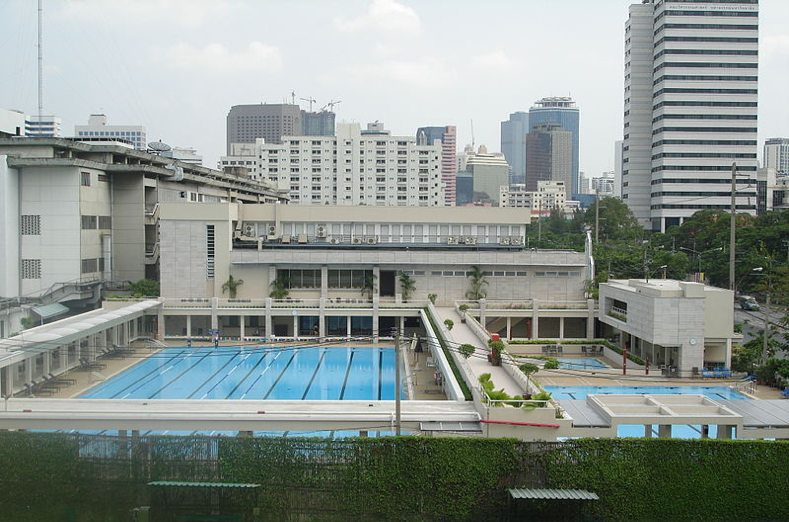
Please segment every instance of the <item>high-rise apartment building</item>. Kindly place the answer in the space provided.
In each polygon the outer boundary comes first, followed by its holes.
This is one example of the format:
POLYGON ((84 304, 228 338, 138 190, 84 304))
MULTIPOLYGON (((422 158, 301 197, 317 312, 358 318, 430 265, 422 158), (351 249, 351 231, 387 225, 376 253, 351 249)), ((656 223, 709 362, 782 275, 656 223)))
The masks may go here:
MULTIPOLYGON (((529 109, 529 132, 536 130, 538 126, 548 124, 558 125, 565 131, 570 132, 571 144, 571 165, 570 178, 566 186, 570 189, 568 193, 573 195, 578 193, 578 178, 580 169, 579 162, 579 131, 580 111, 571 97, 548 97, 537 101, 534 106, 529 109)), ((528 146, 526 156, 526 163, 528 166, 528 146)), ((532 186, 529 190, 536 190, 536 185, 532 186)), ((527 179, 526 184, 531 186, 527 179)))
POLYGON ((701 209, 730 209, 732 164, 737 163, 736 211, 756 213, 755 180, 757 161, 758 0, 739 0, 735 3, 722 0, 687 0, 681 1, 645 0, 630 7, 625 36, 624 134, 622 183, 623 198, 644 227, 662 231, 681 222, 701 209))
POLYGON ((335 113, 330 111, 310 112, 304 111, 296 104, 252 104, 232 106, 227 117, 227 153, 231 155, 231 144, 238 143, 255 143, 257 139, 262 138, 269 144, 281 144, 283 136, 335 136, 335 113))
POLYGON ((526 139, 526 135, 530 132, 529 121, 529 114, 525 112, 520 111, 510 114, 509 120, 501 122, 501 150, 511 168, 510 184, 520 184, 525 183, 526 139))
POLYGON ((577 177, 573 178, 572 173, 572 165, 573 153, 572 148, 573 134, 558 124, 548 123, 537 125, 526 137, 526 174, 525 185, 527 191, 537 191, 538 181, 562 181, 566 187, 571 186, 571 181, 575 178, 575 186, 574 193, 578 193, 578 184, 577 177))
POLYGON ((420 145, 433 145, 436 139, 441 141, 441 169, 442 181, 445 187, 445 200, 447 206, 454 206, 456 202, 456 187, 457 165, 456 157, 457 151, 457 130, 455 126, 445 126, 443 127, 421 127, 417 129, 417 143, 420 145))
POLYGON ((281 144, 266 143, 264 139, 258 139, 255 144, 231 144, 232 155, 220 158, 220 166, 224 171, 243 172, 254 180, 266 180, 276 183, 279 189, 289 193, 292 204, 374 205, 385 206, 445 206, 444 188, 441 179, 441 144, 419 145, 413 136, 392 136, 380 123, 370 124, 364 132, 358 123, 339 123, 336 136, 283 136, 281 144))
POLYGON ((138 150, 146 150, 147 146, 147 141, 146 130, 144 126, 134 125, 107 125, 107 116, 103 114, 90 114, 87 125, 76 125, 74 134, 78 138, 86 138, 95 141, 94 138, 121 139, 129 142, 138 150))
POLYGON ((774 169, 778 175, 789 175, 789 138, 771 138, 765 141, 764 150, 763 167, 766 168, 774 169))

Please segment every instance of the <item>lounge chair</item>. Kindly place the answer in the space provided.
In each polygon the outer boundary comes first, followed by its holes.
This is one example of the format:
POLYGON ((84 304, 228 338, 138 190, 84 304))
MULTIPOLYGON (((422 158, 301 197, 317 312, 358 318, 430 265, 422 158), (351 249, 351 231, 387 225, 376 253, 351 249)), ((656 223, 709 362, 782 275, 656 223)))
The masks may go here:
POLYGON ((713 371, 705 368, 701 370, 701 374, 702 378, 709 378, 714 377, 714 375, 713 371))
POLYGON ((55 376, 52 372, 47 375, 52 379, 53 379, 57 382, 61 383, 68 386, 75 385, 77 382, 77 380, 73 378, 70 378, 62 376, 63 375, 55 376))
POLYGON ((789 398, 789 387, 785 387, 785 388, 781 393, 781 395, 785 398, 789 398))

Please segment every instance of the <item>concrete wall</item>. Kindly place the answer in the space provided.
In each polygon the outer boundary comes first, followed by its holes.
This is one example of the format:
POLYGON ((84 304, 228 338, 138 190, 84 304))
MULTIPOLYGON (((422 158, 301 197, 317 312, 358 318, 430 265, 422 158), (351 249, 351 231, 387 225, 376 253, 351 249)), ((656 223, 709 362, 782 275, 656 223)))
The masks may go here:
POLYGON ((7 156, 0 155, 0 245, 4 245, 0 252, 0 297, 16 297, 20 295, 19 251, 20 228, 19 221, 19 176, 17 170, 9 168, 6 162, 7 156))
POLYGON ((145 274, 145 209, 144 180, 142 176, 136 175, 112 175, 113 237, 113 277, 118 280, 136 281, 143 278, 145 274))

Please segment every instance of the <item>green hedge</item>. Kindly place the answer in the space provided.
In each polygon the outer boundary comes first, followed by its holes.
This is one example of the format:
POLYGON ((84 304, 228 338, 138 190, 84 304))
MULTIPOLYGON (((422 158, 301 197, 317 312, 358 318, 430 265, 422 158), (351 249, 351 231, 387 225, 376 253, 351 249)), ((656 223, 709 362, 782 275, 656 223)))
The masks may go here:
POLYGON ((583 505, 585 519, 603 521, 789 521, 789 472, 789 442, 655 439, 582 439, 559 443, 526 443, 511 439, 401 437, 331 439, 255 437, 116 437, 46 433, 0 432, 0 488, 0 521, 29 522, 48 520, 83 522, 129 522, 132 508, 143 505, 159 506, 146 483, 156 480, 259 483, 255 496, 237 496, 234 504, 259 507, 259 521, 498 520, 506 519, 506 487, 582 488, 597 493, 601 500, 583 505))
POLYGON ((448 362, 455 378, 459 385, 466 401, 472 401, 473 397, 469 387, 458 368, 455 359, 447 346, 442 334, 430 312, 429 309, 425 309, 425 314, 429 321, 448 362))

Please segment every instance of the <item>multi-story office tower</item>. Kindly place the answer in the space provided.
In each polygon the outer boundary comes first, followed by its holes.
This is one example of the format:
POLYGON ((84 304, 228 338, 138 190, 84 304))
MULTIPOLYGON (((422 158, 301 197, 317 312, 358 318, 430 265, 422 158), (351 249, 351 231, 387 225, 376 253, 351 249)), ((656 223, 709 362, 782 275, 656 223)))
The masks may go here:
POLYGON ((336 116, 334 112, 326 111, 314 112, 302 111, 301 110, 302 122, 302 130, 301 135, 308 136, 335 136, 335 124, 336 116))
MULTIPOLYGON (((572 185, 572 161, 573 157, 572 148, 573 134, 558 124, 548 124, 539 124, 526 136, 526 189, 530 191, 537 191, 538 181, 562 181, 567 188, 572 185)), ((578 184, 576 179, 574 193, 578 193, 578 184)))
POLYGON ((622 182, 623 162, 622 164, 623 156, 623 140, 619 140, 615 142, 614 153, 614 197, 621 198, 622 196, 622 182))
POLYGON ((138 150, 146 150, 147 144, 146 130, 144 126, 132 125, 107 125, 107 116, 103 114, 90 114, 87 125, 75 125, 75 136, 78 138, 86 138, 90 139, 97 138, 104 138, 113 139, 118 138, 129 142, 138 150))
POLYGON ((282 143, 282 136, 296 136, 302 134, 302 112, 298 105, 292 104, 255 104, 251 105, 238 105, 231 107, 227 117, 227 153, 231 154, 231 143, 254 143, 259 138, 263 138, 267 144, 277 144, 282 143))
POLYGON ((306 136, 283 136, 281 144, 268 144, 260 138, 254 146, 234 143, 231 148, 234 155, 221 158, 220 165, 223 169, 234 170, 244 169, 252 179, 274 181, 281 190, 289 192, 292 203, 309 204, 410 206, 445 206, 444 188, 441 179, 441 144, 418 145, 414 137, 392 136, 379 124, 370 124, 367 131, 362 131, 358 123, 339 123, 336 137, 306 136))
POLYGON ((472 198, 474 204, 489 204, 496 207, 499 203, 500 186, 509 184, 510 174, 510 168, 503 154, 499 153, 489 153, 484 145, 481 145, 476 153, 465 150, 465 170, 470 173, 473 181, 473 189, 472 198))
POLYGON ((417 143, 420 145, 433 145, 436 139, 441 141, 441 169, 442 181, 445 187, 445 196, 446 206, 454 206, 456 202, 456 186, 457 164, 456 158, 457 148, 457 130, 455 126, 445 126, 443 127, 420 127, 417 131, 417 143))
POLYGON ((501 150, 511 168, 511 184, 520 184, 525 183, 525 166, 526 144, 526 136, 530 131, 528 113, 521 111, 510 114, 509 120, 501 122, 501 150))
MULTIPOLYGON (((573 195, 578 193, 579 157, 579 128, 580 112, 574 101, 569 97, 548 97, 537 101, 529 111, 529 124, 530 132, 536 130, 539 125, 552 124, 558 125, 564 130, 571 133, 571 165, 570 178, 567 185, 570 189, 569 193, 573 195)), ((528 147, 526 153, 528 165, 528 147)), ((526 184, 530 185, 527 179, 526 184)))
POLYGON ((765 141, 764 150, 763 167, 774 169, 778 175, 789 175, 789 138, 771 138, 765 141))
POLYGON ((734 3, 722 0, 688 0, 681 2, 665 2, 661 0, 646 0, 631 6, 626 24, 623 165, 623 198, 645 228, 664 231, 703 209, 730 209, 732 164, 737 163, 736 211, 754 214, 756 210, 755 178, 757 159, 758 0, 744 0, 734 3))
POLYGON ((50 115, 37 116, 27 115, 25 119, 25 135, 28 137, 40 137, 44 138, 53 137, 62 137, 62 122, 60 118, 50 115))

